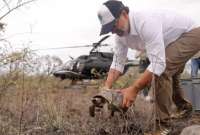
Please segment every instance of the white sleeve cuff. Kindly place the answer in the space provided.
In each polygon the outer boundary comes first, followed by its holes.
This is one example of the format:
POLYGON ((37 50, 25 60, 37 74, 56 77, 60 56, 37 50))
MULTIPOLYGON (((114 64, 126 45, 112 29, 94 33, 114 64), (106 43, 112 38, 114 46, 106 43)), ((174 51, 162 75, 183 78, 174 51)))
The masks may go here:
POLYGON ((153 65, 152 63, 148 66, 147 70, 148 70, 153 73, 159 76, 165 71, 166 65, 167 64, 161 63, 163 64, 158 63, 154 63, 153 65))
POLYGON ((124 69, 124 65, 122 64, 118 64, 114 62, 113 61, 110 67, 112 69, 114 69, 122 73, 123 73, 124 69))

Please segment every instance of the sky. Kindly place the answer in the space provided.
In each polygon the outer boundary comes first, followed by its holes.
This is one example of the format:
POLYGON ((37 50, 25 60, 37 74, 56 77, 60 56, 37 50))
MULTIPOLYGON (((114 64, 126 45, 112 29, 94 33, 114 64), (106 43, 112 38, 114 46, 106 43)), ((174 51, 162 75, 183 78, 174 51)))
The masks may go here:
MULTIPOLYGON (((100 5, 106 0, 38 0, 11 13, 1 21, 7 23, 6 30, 4 36, 10 41, 14 48, 30 47, 32 49, 39 49, 52 48, 72 46, 89 45, 93 43, 98 41, 101 37, 99 36, 100 28, 100 23, 97 17, 97 12, 100 5)), ((124 4, 137 10, 142 9, 168 9, 173 10, 192 17, 196 22, 200 24, 200 16, 199 18, 200 10, 200 0, 175 0, 171 1, 167 0, 122 0, 124 4)), ((38 54, 43 55, 49 54, 50 55, 56 55, 60 57, 64 61, 70 58, 68 56, 76 57, 82 54, 88 54, 91 48, 77 48, 75 49, 69 49, 45 50, 37 51, 38 54)), ((113 36, 104 42, 112 44, 112 46, 105 48, 101 48, 104 50, 110 50, 113 46, 113 36)), ((132 56, 134 52, 132 52, 128 55, 132 56)))

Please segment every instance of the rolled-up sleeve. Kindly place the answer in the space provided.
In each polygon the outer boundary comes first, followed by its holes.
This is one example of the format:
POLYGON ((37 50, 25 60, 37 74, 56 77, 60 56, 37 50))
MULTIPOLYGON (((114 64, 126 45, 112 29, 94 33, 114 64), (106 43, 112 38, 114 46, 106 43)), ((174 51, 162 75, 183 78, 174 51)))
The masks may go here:
POLYGON ((121 41, 119 40, 121 39, 115 38, 115 42, 116 44, 114 50, 114 54, 112 63, 110 67, 112 69, 114 69, 120 71, 122 73, 123 73, 124 67, 127 57, 128 47, 122 44, 124 43, 121 41))
POLYGON ((162 24, 159 20, 155 20, 151 19, 146 22, 145 24, 145 21, 141 29, 141 33, 142 37, 145 42, 145 46, 148 58, 149 58, 150 62, 150 64, 147 69, 148 70, 159 76, 163 73, 166 67, 166 64, 165 49, 163 35, 162 28, 162 24))

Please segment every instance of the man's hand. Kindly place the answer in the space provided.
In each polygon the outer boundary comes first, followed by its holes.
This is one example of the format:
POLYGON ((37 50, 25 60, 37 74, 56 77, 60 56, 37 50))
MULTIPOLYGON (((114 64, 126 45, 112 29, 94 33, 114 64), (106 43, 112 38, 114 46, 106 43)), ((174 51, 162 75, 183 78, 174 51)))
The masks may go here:
POLYGON ((130 107, 131 104, 133 104, 137 96, 137 93, 144 88, 145 88, 145 86, 149 85, 152 79, 152 75, 153 75, 150 71, 146 70, 145 71, 138 80, 135 81, 130 87, 120 90, 122 92, 123 96, 123 107, 130 107))
POLYGON ((132 87, 127 87, 129 88, 121 89, 120 91, 123 95, 123 105, 122 103, 123 107, 128 108, 129 107, 134 103, 137 96, 138 90, 136 88, 132 87))

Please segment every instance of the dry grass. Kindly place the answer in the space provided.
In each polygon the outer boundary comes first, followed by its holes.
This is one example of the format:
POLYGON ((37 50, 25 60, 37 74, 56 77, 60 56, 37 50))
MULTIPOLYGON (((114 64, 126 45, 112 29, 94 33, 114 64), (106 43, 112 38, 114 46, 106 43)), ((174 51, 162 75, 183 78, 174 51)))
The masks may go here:
MULTIPOLYGON (((90 98, 97 93, 100 85, 102 85, 103 80, 99 80, 96 85, 78 86, 66 89, 65 86, 70 84, 69 80, 61 81, 50 76, 25 76, 21 73, 16 79, 12 79, 11 75, 2 77, 0 79, 0 135, 142 135, 146 132, 153 132, 154 128, 154 120, 152 116, 152 104, 149 103, 143 100, 142 96, 138 96, 135 106, 132 106, 124 116, 116 115, 112 118, 106 118, 101 112, 97 117, 93 118, 89 116, 88 109, 91 103, 90 98)), ((134 79, 139 74, 134 74, 136 69, 131 69, 128 75, 123 76, 114 86, 116 88, 124 87, 132 82, 130 78, 134 79)))
POLYGON ((98 92, 98 88, 99 84, 102 84, 102 80, 96 85, 89 86, 85 87, 80 86, 66 89, 63 88, 70 83, 67 81, 61 81, 52 77, 42 76, 38 76, 34 77, 19 75, 17 80, 13 80, 7 76, 12 81, 5 83, 6 77, 0 79, 1 92, 0 101, 0 135, 14 135, 18 134, 25 135, 69 135, 103 135, 112 134, 112 135, 121 134, 125 135, 132 134, 141 134, 145 131, 149 131, 152 126, 152 123, 146 120, 151 118, 146 114, 150 114, 151 109, 150 105, 146 104, 146 107, 140 105, 142 101, 139 97, 136 105, 129 110, 126 116, 120 116, 116 115, 115 117, 108 119, 103 114, 99 114, 97 117, 93 118, 89 116, 88 109, 91 103, 90 98, 98 92))

